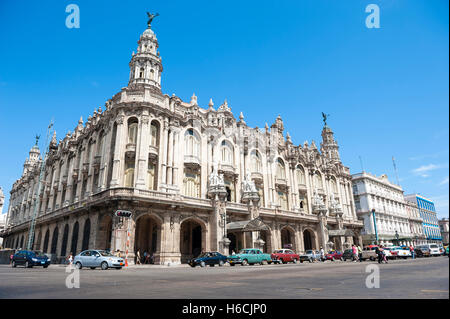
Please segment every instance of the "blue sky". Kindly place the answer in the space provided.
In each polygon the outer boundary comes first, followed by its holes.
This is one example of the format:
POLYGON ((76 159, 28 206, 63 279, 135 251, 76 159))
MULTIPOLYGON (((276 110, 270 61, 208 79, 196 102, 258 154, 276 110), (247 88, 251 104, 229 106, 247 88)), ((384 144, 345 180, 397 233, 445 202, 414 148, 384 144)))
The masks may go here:
POLYGON ((400 182, 406 193, 417 192, 434 200, 440 217, 448 217, 449 165, 449 84, 448 1, 440 0, 300 1, 97 1, 78 0, 64 1, 22 1, 2 0, 0 4, 0 183, 5 192, 7 208, 11 186, 21 175, 23 162, 34 142, 35 133, 44 136, 49 121, 53 116, 58 139, 74 129, 81 115, 85 119, 98 107, 127 84, 129 73, 128 63, 147 22, 146 10, 161 14, 153 22, 163 62, 162 87, 164 93, 177 95, 187 102, 194 91, 201 106, 206 107, 211 97, 217 107, 226 98, 236 117, 243 111, 247 125, 263 127, 266 121, 270 126, 279 114, 296 145, 312 139, 319 143, 322 124, 321 111, 331 114, 328 121, 340 145, 341 158, 354 174, 361 171, 360 155, 365 171, 378 175, 385 173, 395 182, 392 155, 396 160, 400 182), (365 7, 372 2, 380 7, 380 29, 367 29, 365 7), (68 29, 65 25, 67 4, 78 4, 80 11, 80 29, 68 29))

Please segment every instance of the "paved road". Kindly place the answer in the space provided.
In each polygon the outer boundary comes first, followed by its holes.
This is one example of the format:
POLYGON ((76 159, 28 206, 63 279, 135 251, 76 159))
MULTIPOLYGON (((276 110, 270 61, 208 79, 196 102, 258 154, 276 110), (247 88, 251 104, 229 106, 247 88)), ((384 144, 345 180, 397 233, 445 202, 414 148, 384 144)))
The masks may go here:
POLYGON ((7 265, 0 265, 0 298, 164 298, 196 299, 201 298, 271 298, 388 298, 449 298, 449 257, 433 257, 413 260, 397 260, 380 266, 380 288, 368 289, 365 284, 367 275, 366 266, 379 264, 371 262, 356 263, 350 262, 334 262, 279 265, 193 268, 187 267, 131 267, 120 270, 111 269, 106 271, 86 269, 80 270, 80 288, 68 289, 65 285, 67 274, 63 266, 52 265, 47 269, 37 267, 26 269, 22 267, 12 268, 7 265))

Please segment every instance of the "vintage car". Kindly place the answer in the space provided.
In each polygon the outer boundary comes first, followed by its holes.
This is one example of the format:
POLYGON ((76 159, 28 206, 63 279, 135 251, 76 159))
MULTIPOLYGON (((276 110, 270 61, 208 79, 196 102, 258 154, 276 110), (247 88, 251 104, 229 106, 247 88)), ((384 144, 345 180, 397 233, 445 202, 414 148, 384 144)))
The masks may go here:
POLYGON ((202 267, 204 267, 207 265, 213 267, 216 265, 223 266, 226 262, 227 264, 227 256, 221 254, 217 252, 206 252, 204 253, 203 253, 199 256, 190 260, 188 263, 191 267, 194 267, 198 265, 202 267))
POLYGON ((362 251, 362 255, 361 258, 363 261, 368 259, 372 261, 376 260, 377 259, 376 248, 379 246, 373 245, 369 245, 371 246, 364 247, 362 251))
POLYGON ((290 249, 277 249, 279 250, 275 250, 271 255, 271 258, 274 263, 281 263, 286 264, 284 263, 291 262, 296 263, 300 260, 300 256, 290 249))
POLYGON ((320 261, 321 259, 320 252, 318 251, 310 250, 306 250, 304 254, 300 255, 300 262, 302 263, 305 261, 311 262, 320 261))
POLYGON ((411 253, 410 249, 407 247, 394 246, 393 248, 392 246, 392 250, 396 252, 397 253, 396 257, 399 258, 407 259, 407 258, 412 256, 411 253))
POLYGON ((259 249, 251 248, 242 249, 238 254, 228 256, 228 261, 231 267, 237 264, 241 264, 243 266, 257 264, 268 264, 272 263, 272 259, 270 255, 264 253, 259 249))
POLYGON ((325 260, 329 260, 333 261, 338 260, 343 260, 342 255, 343 257, 343 253, 339 251, 330 251, 329 253, 325 254, 325 260))
POLYGON ((391 246, 389 247, 382 247, 382 248, 387 259, 397 259, 397 257, 398 251, 393 248, 395 247, 391 246))

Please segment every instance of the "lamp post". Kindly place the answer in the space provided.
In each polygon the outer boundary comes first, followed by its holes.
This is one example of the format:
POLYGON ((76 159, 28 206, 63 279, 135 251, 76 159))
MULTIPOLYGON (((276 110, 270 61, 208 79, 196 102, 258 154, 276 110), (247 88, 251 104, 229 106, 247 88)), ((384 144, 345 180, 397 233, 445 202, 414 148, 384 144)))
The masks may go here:
POLYGON ((399 245, 399 235, 396 229, 395 234, 395 236, 397 244, 398 247, 399 245))
POLYGON ((376 241, 376 245, 378 245, 378 235, 376 223, 375 210, 376 209, 372 209, 372 214, 374 226, 375 234, 376 241))

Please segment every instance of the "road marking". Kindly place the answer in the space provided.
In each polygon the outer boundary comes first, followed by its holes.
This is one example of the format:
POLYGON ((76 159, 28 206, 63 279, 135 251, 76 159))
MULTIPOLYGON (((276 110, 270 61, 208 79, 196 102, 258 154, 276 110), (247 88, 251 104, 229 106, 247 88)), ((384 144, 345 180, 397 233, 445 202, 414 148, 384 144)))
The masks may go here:
POLYGON ((301 287, 296 287, 296 289, 301 289, 315 291, 320 291, 324 289, 322 288, 317 288, 301 287))
POLYGON ((448 290, 421 290, 421 292, 430 293, 448 293, 448 290))

